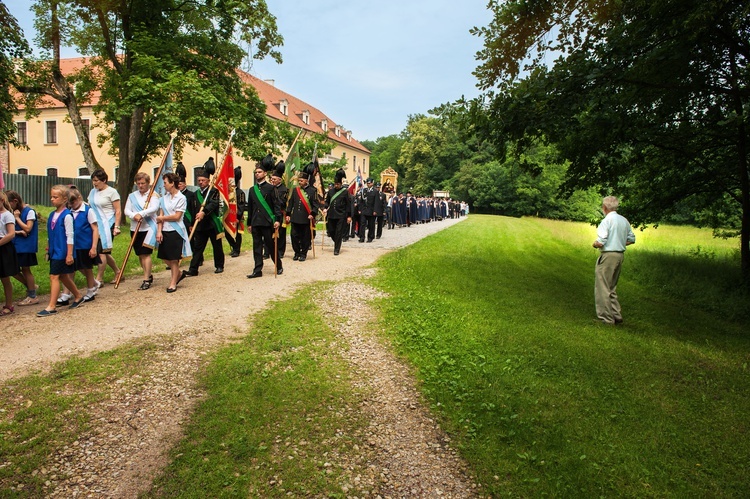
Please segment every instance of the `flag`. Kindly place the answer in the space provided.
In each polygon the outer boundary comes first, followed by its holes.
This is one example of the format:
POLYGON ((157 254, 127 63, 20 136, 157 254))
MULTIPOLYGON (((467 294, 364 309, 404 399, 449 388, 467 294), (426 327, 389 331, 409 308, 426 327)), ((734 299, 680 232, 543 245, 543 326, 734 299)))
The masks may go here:
POLYGON ((173 172, 173 157, 172 142, 171 140, 166 153, 164 161, 163 167, 160 173, 157 173, 158 177, 159 178, 155 179, 156 185, 154 190, 161 198, 166 194, 166 190, 164 186, 163 175, 173 172))
POLYGON ((358 166, 357 174, 348 187, 349 192, 353 197, 360 190, 362 186, 362 182, 361 171, 358 166))
POLYGON ((237 208, 232 151, 232 146, 228 145, 227 152, 222 165, 217 174, 215 186, 218 191, 224 206, 222 221, 225 232, 235 238, 237 234, 237 208))
POLYGON ((3 175, 3 169, 1 165, 0 167, 0 189, 4 189, 5 187, 5 185, 3 175))
POLYGON ((285 161, 286 171, 283 180, 285 185, 290 189, 296 184, 296 176, 300 169, 300 158, 298 145, 296 141, 289 152, 286 162, 285 161))

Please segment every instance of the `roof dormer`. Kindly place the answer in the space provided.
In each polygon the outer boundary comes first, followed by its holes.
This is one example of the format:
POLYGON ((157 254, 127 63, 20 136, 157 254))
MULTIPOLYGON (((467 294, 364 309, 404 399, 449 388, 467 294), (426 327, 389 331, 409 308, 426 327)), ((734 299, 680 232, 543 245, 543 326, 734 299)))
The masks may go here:
POLYGON ((279 109, 281 113, 285 116, 288 116, 288 100, 286 99, 281 99, 279 102, 279 109))
POLYGON ((338 137, 342 136, 341 135, 341 128, 340 126, 336 126, 334 130, 335 135, 338 137))
POLYGON ((351 141, 352 137, 351 131, 347 131, 346 136, 347 141, 351 141))
POLYGON ((311 124, 310 123, 310 111, 308 110, 304 110, 302 113, 302 121, 307 125, 311 124))
POLYGON ((321 127, 324 132, 327 132, 328 130, 328 123, 327 119, 323 119, 321 122, 321 127))

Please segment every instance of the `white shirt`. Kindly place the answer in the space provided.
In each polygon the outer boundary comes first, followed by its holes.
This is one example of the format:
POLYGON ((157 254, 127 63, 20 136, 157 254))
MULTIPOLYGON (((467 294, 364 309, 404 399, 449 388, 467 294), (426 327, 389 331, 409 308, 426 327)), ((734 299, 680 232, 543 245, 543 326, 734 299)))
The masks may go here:
POLYGON ((101 190, 92 189, 89 195, 89 204, 93 207, 97 208, 104 216, 104 220, 113 220, 115 213, 113 202, 119 200, 120 200, 120 195, 114 187, 107 186, 105 189, 101 190), (92 193, 96 190, 94 198, 96 206, 91 205, 92 193))
POLYGON ((627 219, 618 214, 614 211, 610 211, 602 221, 597 229, 597 241, 604 245, 599 251, 606 252, 625 252, 627 243, 635 243, 635 236, 627 219))
MULTIPOLYGON (((148 197, 148 191, 144 195, 139 191, 135 191, 129 195, 124 208, 124 214, 132 220, 135 215, 137 214, 144 218, 155 218, 159 209, 159 198, 158 193, 154 192, 148 206, 140 211, 135 211, 135 207, 132 205, 130 197, 134 195, 138 201, 138 204, 142 207, 146 205, 146 201, 148 197)), ((144 221, 139 228, 139 232, 147 232, 149 228, 148 224, 144 221)), ((135 225, 132 225, 133 229, 134 229, 135 225)))

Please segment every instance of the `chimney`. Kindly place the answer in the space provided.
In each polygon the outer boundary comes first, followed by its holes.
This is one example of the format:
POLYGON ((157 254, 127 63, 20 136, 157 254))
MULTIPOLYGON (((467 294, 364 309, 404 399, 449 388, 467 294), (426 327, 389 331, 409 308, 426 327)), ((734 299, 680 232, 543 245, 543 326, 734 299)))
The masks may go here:
POLYGON ((263 80, 270 85, 275 87, 275 80, 273 79, 265 79, 267 80, 263 80))

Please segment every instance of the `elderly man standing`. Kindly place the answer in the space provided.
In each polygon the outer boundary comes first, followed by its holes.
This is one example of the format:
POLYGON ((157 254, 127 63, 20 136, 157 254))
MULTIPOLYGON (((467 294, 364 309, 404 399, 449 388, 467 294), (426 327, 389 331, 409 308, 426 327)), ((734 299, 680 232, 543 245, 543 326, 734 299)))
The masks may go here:
POLYGON ((603 199, 602 209, 605 215, 597 230, 597 238, 593 243, 593 247, 600 249, 600 255, 597 260, 595 274, 595 297, 597 320, 609 325, 621 324, 623 322, 620 305, 617 296, 616 289, 626 248, 626 246, 635 243, 635 236, 628 220, 617 213, 619 202, 615 196, 608 196, 603 199))

